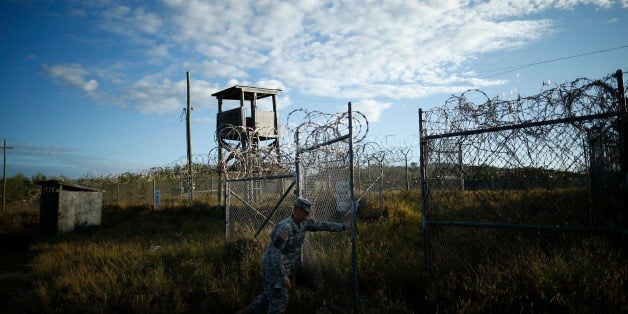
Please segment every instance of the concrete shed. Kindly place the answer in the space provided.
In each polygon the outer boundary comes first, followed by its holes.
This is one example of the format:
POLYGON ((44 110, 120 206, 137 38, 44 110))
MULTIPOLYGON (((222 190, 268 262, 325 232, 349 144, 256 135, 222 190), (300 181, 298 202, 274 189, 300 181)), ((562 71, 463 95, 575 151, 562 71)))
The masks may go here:
POLYGON ((102 191, 95 188, 54 180, 38 181, 37 184, 42 186, 41 194, 40 213, 40 231, 46 235, 54 235, 79 230, 87 230, 95 228, 101 224, 102 202, 102 191))

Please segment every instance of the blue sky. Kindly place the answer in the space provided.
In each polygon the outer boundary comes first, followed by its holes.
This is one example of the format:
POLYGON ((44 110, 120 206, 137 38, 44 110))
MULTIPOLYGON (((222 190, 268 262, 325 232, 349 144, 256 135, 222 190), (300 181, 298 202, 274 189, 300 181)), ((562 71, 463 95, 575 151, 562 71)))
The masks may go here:
POLYGON ((217 101, 210 94, 237 84, 282 89, 279 100, 281 118, 298 108, 328 112, 345 111, 348 100, 369 118, 369 135, 387 139, 391 145, 417 145, 418 110, 443 105, 449 96, 471 88, 481 89, 490 95, 509 95, 513 90, 529 96, 538 93, 543 82, 566 82, 582 77, 599 78, 628 67, 628 0, 484 1, 439 0, 429 1, 283 1, 267 0, 245 1, 56 1, 0 0, 0 136, 12 149, 7 150, 7 176, 17 174, 77 177, 133 172, 172 164, 186 155, 186 131, 182 113, 186 103, 186 71, 191 77, 193 155, 206 155, 213 147, 217 101), (516 69, 520 66, 561 58, 565 59, 516 69))

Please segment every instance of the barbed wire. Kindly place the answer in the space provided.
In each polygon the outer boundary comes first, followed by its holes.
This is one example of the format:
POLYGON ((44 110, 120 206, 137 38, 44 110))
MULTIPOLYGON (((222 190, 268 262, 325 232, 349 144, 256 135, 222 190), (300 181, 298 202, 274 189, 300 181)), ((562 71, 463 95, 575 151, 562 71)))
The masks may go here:
MULTIPOLYGON (((512 99, 500 99, 498 95, 492 98, 482 91, 478 90, 469 90, 459 95, 453 95, 446 101, 444 106, 433 108, 425 112, 424 119, 427 130, 433 134, 441 134, 503 126, 561 119, 600 114, 617 110, 615 102, 607 100, 616 98, 615 78, 613 74, 599 80, 592 80, 585 78, 580 78, 568 83, 555 85, 553 88, 549 88, 549 84, 543 84, 543 88, 539 94, 532 96, 523 96, 519 93, 512 99)), ((574 125, 584 128, 591 128, 596 127, 588 122, 573 121, 574 125)))
MULTIPOLYGON (((298 142, 300 147, 310 147, 319 145, 348 134, 349 122, 348 113, 344 112, 332 114, 319 111, 309 111, 305 109, 299 109, 291 111, 287 116, 286 131, 293 136, 296 144, 296 135, 299 134, 299 138, 298 142)), ((355 144, 359 143, 365 139, 368 133, 369 124, 365 115, 358 111, 352 111, 353 143, 355 144)))
MULTIPOLYGON (((291 112, 287 115, 286 132, 286 137, 292 137, 295 148, 304 149, 315 147, 320 147, 315 153, 311 153, 301 157, 301 165, 306 169, 318 164, 318 167, 330 168, 334 167, 345 167, 348 160, 346 157, 348 153, 346 142, 342 141, 327 145, 322 145, 340 138, 349 135, 349 116, 348 112, 343 112, 334 114, 324 113, 320 111, 310 111, 303 109, 298 109, 291 112)), ((352 114, 353 139, 354 145, 359 145, 366 137, 368 133, 368 120, 361 112, 355 111, 352 114)))
POLYGON ((423 122, 425 135, 434 134, 470 134, 466 136, 445 137, 435 140, 427 141, 425 149, 430 157, 438 159, 433 162, 440 163, 460 164, 461 151, 466 151, 464 163, 471 165, 483 165, 490 164, 496 167, 506 167, 511 168, 532 167, 565 171, 580 171, 587 167, 583 160, 565 160, 564 155, 584 156, 596 140, 601 142, 602 138, 617 138, 616 120, 608 117, 619 112, 616 84, 616 76, 610 75, 600 80, 593 80, 582 78, 552 87, 544 83, 543 88, 539 94, 532 96, 517 95, 510 99, 490 98, 483 91, 472 90, 451 97, 443 107, 437 107, 425 112, 423 122), (546 123, 549 121, 562 121, 563 123, 546 123), (494 132, 482 132, 490 129, 494 132))
POLYGON ((292 163, 290 146, 280 146, 279 131, 272 128, 254 128, 232 125, 227 125, 221 127, 216 133, 215 140, 223 150, 222 160, 219 161, 218 165, 221 171, 227 174, 227 178, 237 178, 247 176, 263 175, 273 173, 286 173, 292 163))
MULTIPOLYGON (((625 109, 618 99, 625 90, 619 90, 618 77, 611 75, 599 80, 579 79, 561 84, 544 84, 539 94, 532 96, 515 95, 506 99, 488 97, 484 92, 473 90, 451 97, 443 106, 423 112, 421 123, 423 133, 421 137, 423 169, 421 184, 425 198, 424 209, 426 220, 435 222, 423 230, 429 268, 448 271, 455 269, 464 272, 477 265, 485 265, 526 252, 530 246, 547 248, 552 246, 548 239, 571 243, 574 229, 625 229, 623 202, 625 191, 625 171, 621 164, 622 150, 620 138, 621 115, 625 109), (520 239, 529 238, 524 234, 539 226, 561 232, 527 242, 520 239), (449 250, 451 244, 463 240, 468 251, 449 250), (497 227, 488 231, 487 224, 497 227)), ((579 233, 577 237, 595 235, 587 232, 579 233)))

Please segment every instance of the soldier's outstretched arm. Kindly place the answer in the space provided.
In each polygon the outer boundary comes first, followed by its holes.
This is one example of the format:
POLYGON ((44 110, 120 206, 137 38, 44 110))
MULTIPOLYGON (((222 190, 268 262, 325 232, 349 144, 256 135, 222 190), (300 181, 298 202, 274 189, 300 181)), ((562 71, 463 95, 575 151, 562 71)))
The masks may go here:
POLYGON ((346 224, 334 222, 326 221, 321 221, 313 219, 308 219, 306 227, 306 231, 325 231, 338 232, 346 230, 349 230, 353 227, 346 224))

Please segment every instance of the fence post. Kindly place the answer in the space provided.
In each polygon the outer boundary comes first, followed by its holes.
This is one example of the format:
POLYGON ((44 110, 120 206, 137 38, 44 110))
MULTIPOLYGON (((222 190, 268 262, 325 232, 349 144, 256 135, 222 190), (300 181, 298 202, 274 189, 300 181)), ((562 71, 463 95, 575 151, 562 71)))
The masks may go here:
POLYGON ((405 168, 406 186, 406 191, 409 191, 410 189, 409 171, 408 166, 408 156, 409 150, 404 154, 405 158, 405 168))
POLYGON ((295 193, 296 197, 300 197, 302 194, 302 190, 301 192, 302 187, 301 182, 302 182, 301 173, 301 167, 300 162, 301 154, 299 144, 299 129, 297 128, 295 135, 296 150, 295 161, 295 172, 296 184, 295 193))
MULTIPOLYGON (((367 179, 369 183, 370 185, 372 180, 371 175, 370 168, 370 157, 367 161, 367 179)), ((367 198, 369 202, 369 204, 372 200, 370 189, 368 189, 366 190, 367 196, 367 198)))
POLYGON ((461 192, 463 192, 465 191, 464 180, 464 169, 463 165, 462 148, 462 143, 459 142, 458 145, 458 163, 460 174, 460 180, 461 192))
POLYGON ((352 225, 353 223, 352 234, 352 267, 353 277, 354 299, 354 313, 358 313, 358 290, 357 275, 358 277, 357 268, 357 235, 356 212, 356 208, 354 188, 354 163, 353 140, 352 105, 350 101, 348 104, 349 146, 349 174, 350 178, 349 180, 351 197, 352 225))
POLYGON ((628 118, 628 109, 626 103, 624 82, 623 79, 623 72, 621 69, 617 69, 615 76, 617 81, 618 87, 617 95, 619 104, 618 105, 620 125, 619 135, 621 148, 620 147, 621 165, 621 170, 623 174, 624 184, 624 190, 628 189, 628 118))
POLYGON ((379 164, 380 172, 380 181, 380 210, 381 210, 380 214, 382 214, 384 211, 384 169, 383 164, 384 158, 382 155, 382 160, 380 160, 380 166, 379 164))
POLYGON ((423 256, 424 270, 427 272, 429 268, 428 236, 428 226, 427 222, 428 216, 427 201, 427 197, 428 191, 426 177, 426 164, 425 166, 426 158, 425 153, 426 144, 423 138, 424 131, 423 130, 423 110, 419 107, 419 136, 420 158, 420 176, 421 196, 422 202, 421 206, 422 210, 422 215, 421 220, 422 228, 423 256))
MULTIPOLYGON (((628 110, 625 95, 625 90, 622 70, 618 69, 616 72, 616 78, 618 86, 619 116, 619 134, 620 146, 621 169, 623 176, 623 189, 622 198, 620 201, 622 204, 621 208, 625 208, 627 198, 628 184, 628 110)), ((622 217, 625 213, 624 209, 620 215, 622 217)), ((620 218, 625 221, 625 216, 620 218)))
POLYGON ((225 210, 225 237, 228 238, 231 232, 230 231, 231 225, 229 212, 230 204, 229 188, 230 188, 229 184, 225 177, 224 184, 224 190, 225 210))

